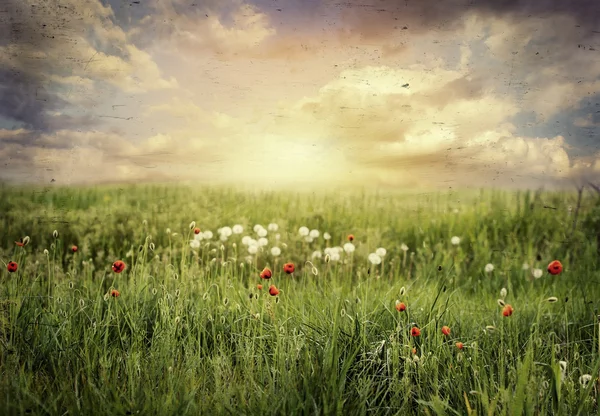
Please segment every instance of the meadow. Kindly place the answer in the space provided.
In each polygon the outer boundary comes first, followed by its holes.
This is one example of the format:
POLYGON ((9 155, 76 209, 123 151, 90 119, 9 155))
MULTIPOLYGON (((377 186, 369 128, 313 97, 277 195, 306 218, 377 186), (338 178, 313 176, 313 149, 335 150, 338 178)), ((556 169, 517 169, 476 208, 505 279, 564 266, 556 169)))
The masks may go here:
POLYGON ((127 186, 83 188, 0 188, 0 371, 0 414, 165 415, 270 414, 361 415, 577 415, 600 414, 598 399, 600 364, 600 278, 597 236, 600 232, 600 211, 596 196, 586 191, 578 210, 576 193, 485 191, 422 193, 359 192, 343 193, 254 192, 185 186, 127 186), (549 273, 548 266, 556 259, 561 264, 549 273))

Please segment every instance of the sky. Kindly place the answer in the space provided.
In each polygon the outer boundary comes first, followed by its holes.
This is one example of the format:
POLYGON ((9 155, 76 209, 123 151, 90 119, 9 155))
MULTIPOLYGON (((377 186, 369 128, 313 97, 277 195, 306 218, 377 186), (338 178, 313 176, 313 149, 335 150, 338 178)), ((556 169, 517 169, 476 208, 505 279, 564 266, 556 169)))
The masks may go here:
POLYGON ((360 187, 388 189, 490 187, 570 187, 583 181, 600 181, 600 2, 591 0, 197 0, 0 0, 0 180, 5 182, 68 185, 118 183, 174 182, 246 185, 256 187, 360 187))

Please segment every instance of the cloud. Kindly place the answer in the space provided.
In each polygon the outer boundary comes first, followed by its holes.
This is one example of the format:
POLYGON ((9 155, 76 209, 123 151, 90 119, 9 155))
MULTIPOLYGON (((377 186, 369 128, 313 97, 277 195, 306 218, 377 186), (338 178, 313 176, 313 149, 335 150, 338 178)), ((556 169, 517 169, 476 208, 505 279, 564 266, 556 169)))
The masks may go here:
MULTIPOLYGON (((112 9, 92 0, 39 2, 31 0, 8 0, 4 5, 8 10, 9 20, 0 23, 0 63, 3 69, 0 73, 0 112, 32 128, 47 131, 53 127, 47 112, 59 111, 72 103, 72 88, 83 88, 91 94, 98 93, 104 89, 106 84, 129 93, 176 87, 177 83, 174 79, 164 80, 156 64, 149 55, 128 42, 127 35, 121 28, 113 23, 112 9)), ((75 99, 72 104, 81 104, 75 99)))

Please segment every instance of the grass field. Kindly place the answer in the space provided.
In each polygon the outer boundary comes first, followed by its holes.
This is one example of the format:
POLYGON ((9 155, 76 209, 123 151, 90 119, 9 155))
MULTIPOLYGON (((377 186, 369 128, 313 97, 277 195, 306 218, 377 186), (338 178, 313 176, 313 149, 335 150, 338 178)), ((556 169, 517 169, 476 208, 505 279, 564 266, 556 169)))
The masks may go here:
POLYGON ((49 189, 0 188, 1 261, 0 348, 0 414, 211 415, 222 414, 495 415, 598 414, 600 272, 596 244, 598 213, 592 194, 585 195, 574 232, 576 194, 484 192, 421 194, 358 193, 344 194, 247 193, 224 189, 154 186, 49 189), (546 269, 553 259, 562 262, 563 272, 553 276, 546 269), (126 263, 121 274, 111 269, 117 259, 126 263), (265 266, 273 272, 271 280, 259 277, 265 266), (515 309, 511 316, 503 316, 504 303, 515 309), (23 248, 14 243, 27 235, 31 238, 23 248), (292 275, 284 272, 285 262, 295 265, 292 275), (268 293, 271 284, 280 291, 275 297, 268 293), (17 263, 17 271, 9 272, 9 261, 17 263), (353 248, 347 245, 350 234, 354 235, 353 248), (442 326, 450 327, 449 335, 442 334, 442 326))

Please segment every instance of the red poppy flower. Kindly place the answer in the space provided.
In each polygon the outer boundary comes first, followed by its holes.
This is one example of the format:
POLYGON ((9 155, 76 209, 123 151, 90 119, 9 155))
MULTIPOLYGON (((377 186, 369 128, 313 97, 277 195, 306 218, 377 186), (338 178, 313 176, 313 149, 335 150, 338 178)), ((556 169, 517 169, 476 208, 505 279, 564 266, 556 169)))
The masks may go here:
POLYGON ((464 346, 462 342, 458 342, 455 344, 458 349, 461 350, 462 350, 464 346))
POLYGON ((272 275, 272 273, 270 269, 266 267, 265 267, 261 273, 260 272, 260 277, 263 279, 271 279, 272 275))
POLYGON ((20 239, 20 241, 15 241, 15 244, 20 247, 22 247, 26 244, 24 244, 23 239, 20 239))
POLYGON ((349 234, 347 238, 349 242, 353 242, 355 238, 353 234, 349 234))
POLYGON ((561 273, 563 271, 563 267, 560 261, 556 260, 554 260, 549 264, 547 269, 549 273, 553 275, 557 275, 561 273))
POLYGON ((398 312, 404 312, 406 309, 406 305, 402 302, 401 302, 397 304, 396 303, 395 307, 398 312))
POLYGON ((257 288, 258 290, 262 290, 263 289, 263 285, 259 284, 258 283, 257 288))
POLYGON ((421 334, 421 332, 419 328, 415 327, 414 326, 411 330, 411 336, 416 337, 420 336, 421 334))
POLYGON ((120 295, 119 291, 115 289, 112 289, 110 295, 113 297, 119 297, 120 295))
POLYGON ((116 273, 121 273, 124 269, 125 271, 126 266, 124 262, 120 260, 118 260, 114 262, 112 266, 112 270, 116 273))
POLYGON ((451 329, 447 326, 443 326, 441 330, 443 334, 443 335, 448 336, 450 335, 451 329))
POLYGON ((292 274, 295 270, 295 267, 293 263, 285 263, 283 267, 284 272, 288 274, 292 274))
POLYGON ((280 292, 279 291, 274 284, 269 287, 269 293, 271 296, 275 296, 279 295, 280 292))
POLYGON ((18 268, 18 264, 15 262, 14 261, 10 261, 7 265, 7 268, 8 272, 12 273, 16 272, 18 268))
POLYGON ((513 307, 510 304, 506 304, 503 309, 502 312, 502 313, 504 317, 508 317, 512 315, 514 311, 513 307))
POLYGON ((195 227, 193 231, 194 231, 194 234, 200 234, 201 231, 199 227, 195 227))
POLYGON ((72 248, 71 247, 73 253, 74 253, 78 251, 78 247, 75 245, 73 245, 72 248))

